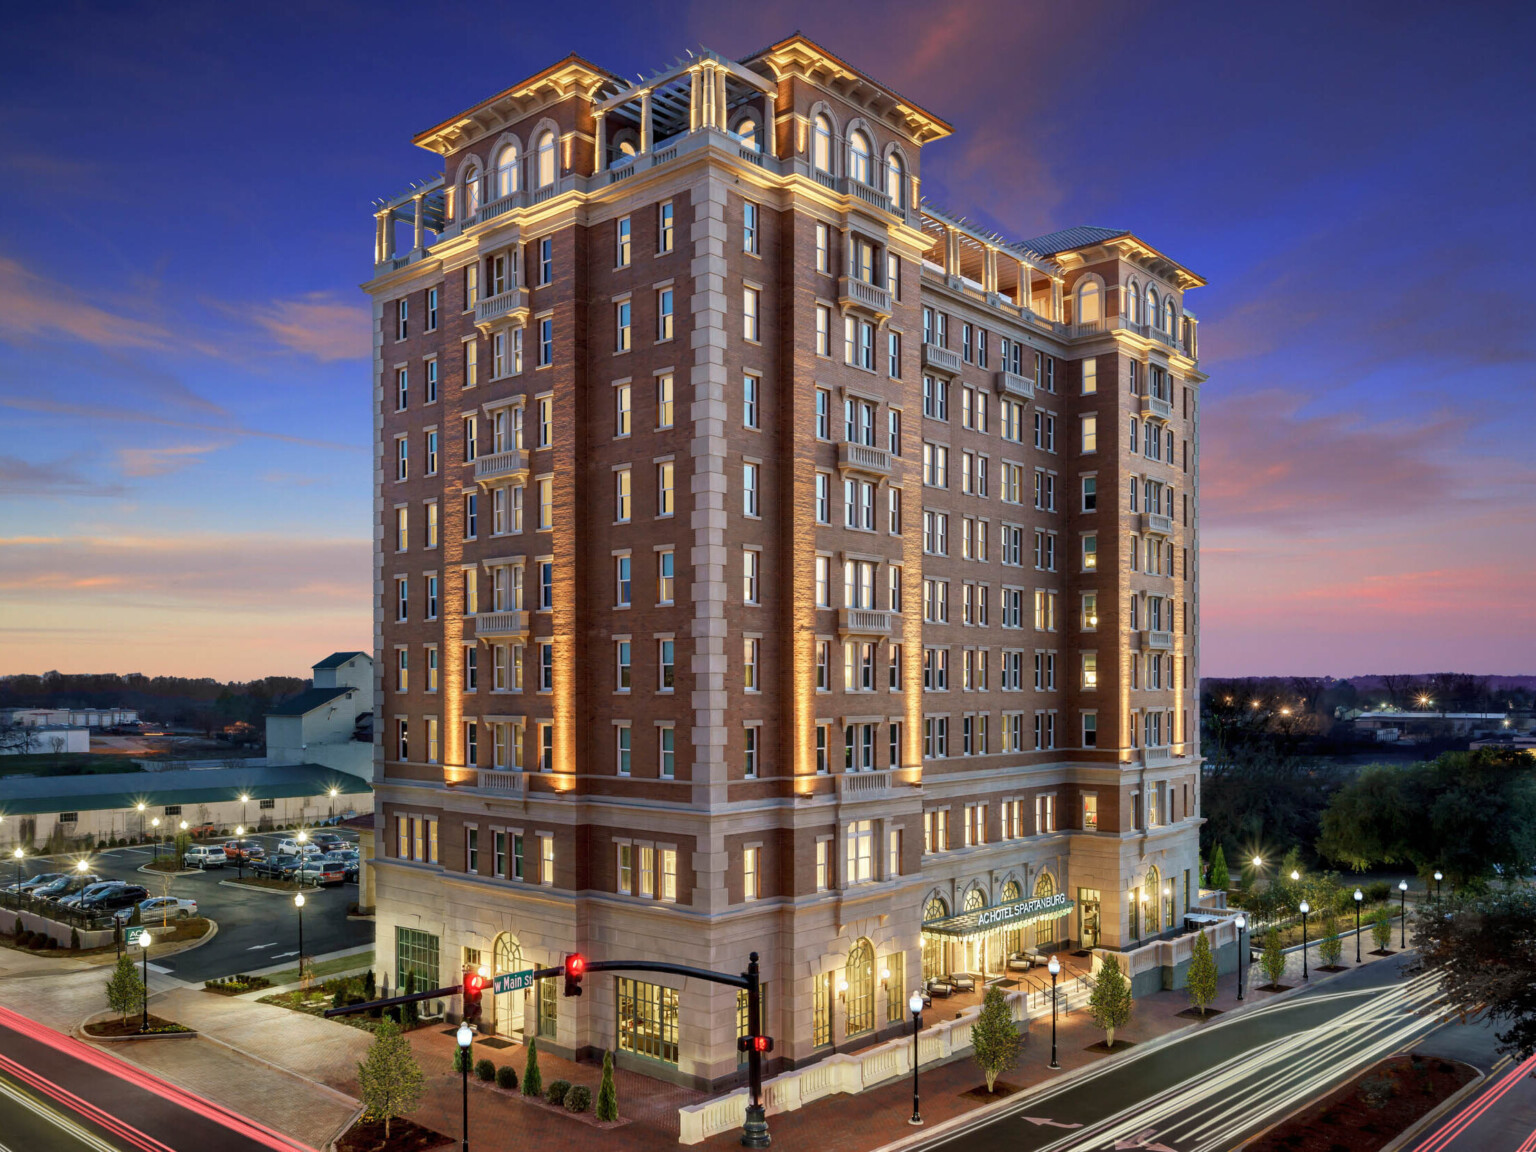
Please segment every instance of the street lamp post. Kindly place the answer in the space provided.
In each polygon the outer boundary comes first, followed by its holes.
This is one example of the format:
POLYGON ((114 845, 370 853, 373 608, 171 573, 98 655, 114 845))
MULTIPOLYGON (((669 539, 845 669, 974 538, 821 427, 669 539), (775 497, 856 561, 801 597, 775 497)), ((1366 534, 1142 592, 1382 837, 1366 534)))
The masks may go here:
POLYGON ((1355 904, 1357 925, 1356 932, 1357 965, 1362 964, 1361 951, 1361 911, 1363 900, 1363 893, 1359 887, 1352 893, 1355 904))
POLYGON ((1307 920, 1310 909, 1309 903, 1303 899, 1298 906, 1302 916, 1303 936, 1303 948, 1302 952, 1303 962, 1303 972, 1304 980, 1309 979, 1307 949, 1308 951, 1307 920))
POLYGON ((1436 870, 1433 875, 1436 885, 1436 904, 1442 903, 1442 888, 1443 874, 1440 870, 1436 870))
POLYGON ((247 809, 249 798, 249 794, 243 793, 238 797, 242 806, 242 825, 248 822, 247 809))
POLYGON ((149 1029, 148 1024, 147 1001, 148 996, 147 975, 147 961, 148 953, 151 943, 151 936, 147 927, 142 929, 137 941, 141 948, 143 960, 142 979, 143 984, 142 1001, 141 1033, 147 1033, 149 1029))
POLYGON ((245 828, 243 824, 236 827, 236 833, 237 837, 236 844, 237 876, 243 882, 243 869, 244 847, 241 841, 245 834, 245 828))
POLYGON ((1400 949, 1406 949, 1406 896, 1408 888, 1408 883, 1406 878, 1399 883, 1401 910, 1400 941, 1400 949))
POLYGON ((16 873, 16 894, 14 905, 18 912, 20 908, 22 875, 25 852, 23 848, 19 846, 14 849, 12 854, 15 861, 16 873))
POLYGON ((473 1040, 473 1031, 468 1023, 461 1023, 455 1035, 460 1052, 462 1084, 462 1152, 468 1152, 469 1147, 468 1134, 468 1077, 471 1047, 473 1040))
POLYGON ((151 819, 151 826, 155 833, 153 856, 154 861, 158 861, 160 857, 160 843, 158 837, 158 831, 161 821, 158 816, 151 819))
POLYGON ((135 806, 140 818, 140 833, 139 840, 141 844, 144 839, 144 815, 146 808, 146 803, 140 800, 135 806))
POLYGON ((1051 1060, 1049 1065, 1050 1069, 1060 1069, 1057 1054, 1057 982, 1060 971, 1060 964, 1054 953, 1049 959, 1048 968, 1052 981, 1052 1043, 1051 1060))
POLYGON ((298 913, 298 967, 301 984, 304 978, 304 958, 302 912, 305 902, 305 896, 301 892, 294 895, 294 903, 298 913))
POLYGON ((913 1018, 913 1052, 912 1056, 913 1076, 913 1113, 909 1120, 909 1125, 918 1126, 924 1124, 920 1112, 919 1081, 919 1034, 921 1026, 921 1013, 923 1005, 922 994, 915 988, 908 999, 908 1006, 913 1018))
POLYGON ((1241 1001, 1244 997, 1243 970, 1243 961, 1246 950, 1244 939, 1246 924, 1246 917, 1240 913, 1236 919, 1238 952, 1237 961, 1237 998, 1241 1001))

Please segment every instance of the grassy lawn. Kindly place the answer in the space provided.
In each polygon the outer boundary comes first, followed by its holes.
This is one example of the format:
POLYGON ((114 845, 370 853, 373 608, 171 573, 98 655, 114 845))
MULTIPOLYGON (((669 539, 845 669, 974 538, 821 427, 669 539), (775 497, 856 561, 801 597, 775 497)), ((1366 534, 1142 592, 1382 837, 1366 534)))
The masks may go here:
MULTIPOLYGON (((310 966, 312 976, 316 979, 322 980, 337 973, 368 968, 373 965, 374 953, 370 951, 321 961, 310 966)), ((300 977, 299 969, 296 967, 269 974, 265 977, 275 986, 297 982, 300 977)), ((329 994, 326 999, 329 1006, 329 994)))
MULTIPOLYGON (((1375 947, 1371 934, 1372 920, 1378 908, 1386 907, 1392 917, 1393 933, 1390 947, 1396 949, 1399 930, 1399 908, 1396 901, 1383 905, 1365 905, 1361 915, 1361 936, 1364 950, 1369 951, 1375 947)), ((1337 917, 1337 927, 1349 958, 1354 955, 1353 934, 1355 919, 1351 911, 1350 915, 1337 917)), ((1282 947, 1299 946, 1302 942, 1302 927, 1299 921, 1293 925, 1279 929, 1282 947)), ((1307 921, 1307 942, 1314 946, 1324 935, 1323 918, 1312 914, 1307 921)), ((1267 930, 1249 932, 1250 947, 1262 951, 1267 935, 1267 930)))
POLYGON ((60 776, 111 773, 138 772, 143 770, 127 756, 83 753, 6 755, 4 756, 0 758, 0 775, 29 774, 43 776, 60 776))

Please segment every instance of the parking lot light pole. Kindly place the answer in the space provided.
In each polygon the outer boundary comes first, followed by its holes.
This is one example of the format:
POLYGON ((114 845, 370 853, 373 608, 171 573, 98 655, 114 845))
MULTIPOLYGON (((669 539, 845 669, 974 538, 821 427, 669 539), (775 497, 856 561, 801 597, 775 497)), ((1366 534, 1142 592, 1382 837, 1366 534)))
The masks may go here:
POLYGON ((304 954, 303 941, 302 912, 305 902, 305 896, 301 892, 295 894, 294 903, 298 913, 298 966, 300 982, 304 980, 304 954))
POLYGON ((462 1084, 462 1152, 468 1152, 469 1147, 468 1134, 468 1076, 471 1047, 473 1040, 473 1031, 468 1023, 461 1023, 455 1035, 460 1052, 462 1084))
POLYGON ((236 828, 237 839, 236 844, 236 854, 238 879, 243 880, 243 869, 244 847, 241 841, 246 831, 243 824, 236 828))
POLYGON ((1433 875, 1436 885, 1436 896, 1435 901, 1437 904, 1442 902, 1442 888, 1443 874, 1440 870, 1436 870, 1433 875))
POLYGON ((1357 925, 1356 926, 1356 939, 1357 965, 1362 964, 1361 953, 1361 911, 1363 899, 1363 891, 1357 887, 1353 894, 1353 899, 1355 903, 1357 925))
POLYGON ((140 818, 140 833, 139 840, 141 844, 145 837, 144 832, 144 816, 146 809, 146 803, 140 800, 135 806, 140 818))
POLYGON ((142 997, 142 1004, 141 1033, 147 1033, 149 1029, 148 1024, 147 1002, 148 996, 147 973, 147 961, 148 953, 151 943, 151 936, 147 927, 142 929, 137 941, 141 948, 143 960, 142 979, 143 984, 142 997))
POLYGON ((238 797, 242 806, 242 826, 247 822, 247 812, 246 808, 250 798, 248 794, 243 793, 238 797))
POLYGON ((1303 946, 1302 950, 1303 962, 1303 972, 1304 980, 1309 979, 1307 950, 1308 946, 1307 927, 1310 904, 1304 900, 1300 902, 1299 909, 1302 917, 1303 937, 1303 946))
POLYGON ((158 837, 158 832, 161 821, 158 816, 151 819, 151 826, 154 831, 155 835, 154 839, 153 860, 158 861, 160 857, 160 843, 158 837))
POLYGON ((12 854, 15 861, 16 873, 16 895, 14 903, 17 911, 20 909, 22 874, 25 852, 23 848, 19 846, 14 849, 12 854))
POLYGON ((913 1076, 913 1113, 909 1120, 909 1125, 918 1126, 924 1124, 920 1112, 919 1081, 919 1035, 921 1027, 921 1016, 923 1001, 920 991, 914 989, 908 1000, 908 1006, 913 1018, 913 1052, 912 1056, 913 1076))
POLYGON ((1399 887, 1401 903, 1400 948, 1406 950, 1406 896, 1409 882, 1405 879, 1400 881, 1399 887))
POLYGON ((1244 996, 1243 975, 1243 960, 1245 951, 1244 936, 1244 931, 1246 927, 1246 917, 1240 913, 1236 918, 1235 924, 1237 932, 1237 943, 1238 947, 1237 960, 1237 999, 1242 1000, 1244 996))

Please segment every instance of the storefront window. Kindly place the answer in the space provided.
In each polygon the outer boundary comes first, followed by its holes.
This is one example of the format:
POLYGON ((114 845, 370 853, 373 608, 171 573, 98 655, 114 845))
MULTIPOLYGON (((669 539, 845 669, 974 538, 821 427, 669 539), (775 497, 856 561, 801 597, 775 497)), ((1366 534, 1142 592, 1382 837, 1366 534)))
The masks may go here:
POLYGON ((402 993, 413 976, 416 991, 426 991, 440 987, 439 972, 440 937, 413 929, 396 927, 396 973, 397 987, 402 993))
POLYGON ((831 992, 832 972, 816 975, 813 979, 813 1046, 821 1047, 831 1044, 831 992))
POLYGON ((620 977, 618 983, 619 1049, 675 1065, 678 1061, 678 992, 674 989, 620 977))
POLYGON ((872 944, 866 939, 859 939, 851 952, 845 968, 845 979, 848 985, 846 996, 846 1034, 851 1037, 873 1030, 875 1024, 874 1013, 874 956, 872 944))

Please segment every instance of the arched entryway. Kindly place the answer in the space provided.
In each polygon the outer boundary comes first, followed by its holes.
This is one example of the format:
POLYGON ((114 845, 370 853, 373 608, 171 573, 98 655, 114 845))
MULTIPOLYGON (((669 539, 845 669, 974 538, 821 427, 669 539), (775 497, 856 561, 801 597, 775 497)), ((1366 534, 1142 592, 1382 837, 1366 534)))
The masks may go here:
MULTIPOLYGON (((493 1027, 499 1035, 521 1041, 524 1015, 523 1007, 525 992, 520 990, 493 995, 493 1027)), ((503 932, 496 937, 493 948, 493 976, 520 971, 525 967, 519 941, 509 933, 503 932)))
MULTIPOLYGON (((1060 918, 1052 916, 1037 921, 1035 925, 1035 948, 1044 949, 1055 944, 1057 936, 1057 925, 1060 918)), ((1037 879, 1034 891, 1034 898, 1055 896, 1057 890, 1054 878, 1050 872, 1042 870, 1037 879)))
POLYGON ((844 978, 847 986, 845 994, 846 1011, 845 1024, 845 1036, 854 1037, 875 1030, 874 950, 870 940, 862 938, 855 943, 846 964, 844 978))
MULTIPOLYGON (((1022 942, 1023 936, 1022 929, 1012 928, 1004 933, 1004 946, 1006 954, 1011 956, 1020 952, 1023 946, 1022 942)), ((1022 889, 1018 881, 1010 879, 1003 884, 1001 891, 1001 902, 1005 904, 1022 898, 1022 889)))
MULTIPOLYGON (((944 940, 924 934, 922 938, 922 953, 923 977, 925 981, 947 974, 944 940)), ((948 904, 941 896, 932 895, 925 905, 922 918, 925 923, 946 918, 949 914, 948 904)))
POLYGON ((1148 869, 1142 892, 1142 902, 1144 934, 1150 936, 1158 935, 1162 929, 1160 912, 1161 904, 1161 891, 1159 870, 1153 866, 1148 869))
MULTIPOLYGON (((997 967, 997 958, 987 956, 987 937, 981 936, 976 938, 966 939, 963 944, 964 956, 962 971, 985 974, 989 970, 988 963, 990 958, 993 968, 997 967)), ((963 912, 976 912, 988 908, 988 903, 985 892, 978 884, 967 891, 964 900, 963 912)))

